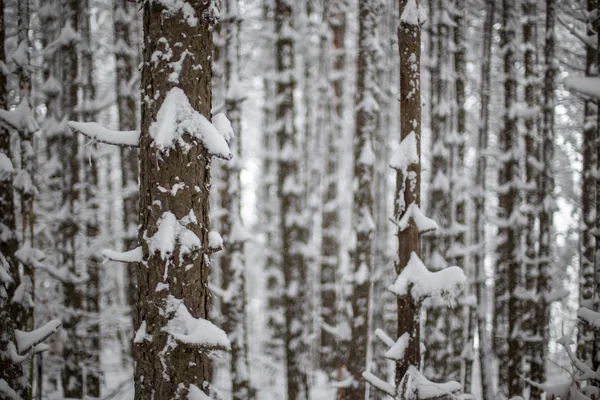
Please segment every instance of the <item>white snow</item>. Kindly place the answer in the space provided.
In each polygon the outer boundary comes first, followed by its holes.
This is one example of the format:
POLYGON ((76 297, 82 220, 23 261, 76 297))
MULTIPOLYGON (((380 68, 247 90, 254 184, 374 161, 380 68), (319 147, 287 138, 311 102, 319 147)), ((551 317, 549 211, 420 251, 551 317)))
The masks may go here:
POLYGON ((106 258, 112 261, 122 262, 126 263, 141 262, 143 254, 141 247, 137 247, 133 249, 125 252, 120 252, 108 249, 104 249, 101 251, 101 255, 106 258))
POLYGON ((18 330, 15 330, 15 335, 16 343, 19 354, 23 354, 27 352, 35 346, 45 340, 59 329, 61 325, 61 321, 55 319, 48 322, 40 328, 30 332, 26 332, 18 330))
POLYGON ((215 250, 222 249, 224 244, 223 240, 221 236, 218 232, 214 231, 210 231, 208 234, 208 238, 209 248, 215 250))
POLYGON ((227 143, 231 142, 235 135, 231 123, 227 117, 222 113, 218 113, 212 117, 212 122, 220 134, 223 136, 227 143))
POLYGON ((178 143, 182 144, 185 149, 186 145, 182 137, 187 134, 200 140, 207 151, 212 155, 225 159, 230 159, 232 155, 225 139, 211 122, 199 112, 193 109, 185 93, 179 87, 174 87, 169 92, 163 102, 158 112, 156 121, 151 124, 150 129, 150 134, 159 150, 167 150, 173 147, 178 143))
POLYGON ((437 383, 430 381, 413 366, 410 366, 404 379, 410 379, 407 391, 411 392, 416 388, 417 398, 420 399, 428 399, 442 397, 452 397, 453 394, 461 390, 462 386, 458 382, 452 381, 441 383, 437 383), (413 384, 417 388, 411 387, 413 384))
POLYGON ((419 8, 415 0, 408 0, 402 13, 400 17, 400 21, 407 24, 412 25, 419 25, 419 16, 420 18, 419 8))
POLYGON ((363 378, 371 385, 380 390, 395 398, 396 392, 394 386, 387 382, 377 377, 370 372, 366 371, 362 373, 363 378))
POLYGON ((388 359, 395 360, 401 360, 404 358, 404 354, 410 342, 410 336, 408 332, 405 332, 402 336, 401 335, 391 348, 385 353, 384 357, 388 359))
POLYGON ((176 299, 171 297, 167 300, 172 308, 177 303, 174 315, 163 329, 177 340, 184 343, 228 350, 230 349, 230 344, 225 332, 209 321, 202 318, 194 318, 190 313, 182 300, 176 299))
POLYGON ((175 16, 181 10, 184 20, 192 27, 196 27, 198 22, 198 18, 195 14, 195 10, 187 1, 183 0, 157 0, 158 3, 162 4, 165 9, 163 13, 170 17, 175 16))
POLYGON ((8 125, 20 132, 31 133, 35 132, 39 130, 39 126, 33 115, 33 112, 29 106, 28 102, 24 99, 22 99, 18 106, 11 110, 4 110, 0 109, 0 119, 8 125))
POLYGON ((0 181, 9 180, 13 174, 14 170, 12 163, 10 159, 6 154, 2 153, 0 153, 0 181))
POLYGON ((189 387, 188 396, 187 400, 212 400, 209 396, 196 386, 190 383, 189 387))
POLYGON ((147 324, 145 320, 140 324, 140 328, 136 331, 133 343, 141 343, 145 340, 152 340, 152 335, 147 334, 147 324))
POLYGON ((366 165, 373 165, 373 164, 375 160, 375 155, 373 150, 372 145, 370 140, 366 140, 360 152, 359 161, 358 159, 359 164, 366 165))
POLYGON ((396 280, 394 284, 390 285, 388 289, 393 293, 399 296, 408 295, 410 290, 410 294, 416 301, 430 296, 439 295, 451 301, 462 289, 466 282, 466 277, 461 269, 455 266, 446 268, 440 271, 432 272, 427 269, 415 252, 412 252, 409 261, 396 280))
POLYGON ((600 78, 594 77, 572 77, 574 78, 569 78, 564 81, 565 86, 569 89, 573 91, 577 92, 593 97, 600 98, 600 78))
POLYGON ((405 177, 409 166, 413 164, 417 164, 419 161, 419 156, 417 146, 417 140, 415 132, 411 131, 401 142, 392 157, 390 164, 391 167, 402 172, 405 177))
POLYGON ((437 224, 434 220, 427 217, 422 212, 417 204, 411 203, 402 217, 397 223, 398 227, 400 231, 404 231, 409 225, 409 221, 412 219, 416 226, 418 230, 421 234, 427 232, 436 230, 438 228, 437 224))
POLYGON ((157 224, 159 229, 152 237, 147 239, 148 246, 151 254, 157 251, 160 253, 163 260, 170 258, 174 251, 177 243, 180 243, 180 256, 191 253, 195 249, 201 247, 201 241, 195 233, 188 229, 179 222, 173 213, 168 211, 163 213, 157 224))
POLYGON ((124 146, 138 147, 139 145, 140 131, 118 131, 105 128, 94 122, 85 122, 69 121, 67 125, 72 129, 92 139, 102 143, 124 146))
POLYGON ((577 317, 597 329, 600 329, 600 313, 589 309, 585 307, 580 307, 577 312, 577 317))

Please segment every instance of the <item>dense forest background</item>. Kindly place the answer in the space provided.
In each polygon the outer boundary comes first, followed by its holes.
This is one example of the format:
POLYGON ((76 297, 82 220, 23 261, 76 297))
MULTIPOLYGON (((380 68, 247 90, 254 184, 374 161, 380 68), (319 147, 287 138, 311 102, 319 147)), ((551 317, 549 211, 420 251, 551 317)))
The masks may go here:
POLYGON ((349 400, 459 398, 598 398, 600 377, 600 130, 599 126, 600 4, 597 0, 138 0, 0 0, 0 204, 0 399, 228 399, 349 400))

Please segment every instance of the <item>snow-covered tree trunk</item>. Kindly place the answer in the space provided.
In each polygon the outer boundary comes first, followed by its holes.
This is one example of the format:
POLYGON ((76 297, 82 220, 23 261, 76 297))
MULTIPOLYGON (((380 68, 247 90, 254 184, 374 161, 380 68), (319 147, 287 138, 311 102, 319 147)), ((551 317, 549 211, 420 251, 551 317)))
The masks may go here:
MULTIPOLYGON (((118 128, 122 131, 128 131, 137 129, 138 114, 135 94, 138 60, 138 52, 134 42, 135 4, 127 0, 114 0, 113 5, 114 39, 115 38, 114 48, 116 72, 116 101, 118 112, 118 128)), ((123 200, 123 224, 125 232, 123 236, 123 248, 128 249, 135 247, 137 240, 138 204, 138 150, 127 146, 120 147, 123 200)), ((137 298, 136 283, 135 279, 136 273, 134 264, 128 264, 126 275, 127 281, 126 292, 127 304, 133 307, 137 298)))
POLYGON ((222 176, 224 189, 220 195, 221 206, 224 211, 220 224, 225 245, 225 252, 220 256, 219 265, 221 272, 221 287, 227 294, 226 298, 222 298, 221 311, 224 317, 223 328, 230 338, 231 346, 230 371, 232 384, 232 400, 245 400, 250 398, 247 322, 246 309, 247 299, 246 292, 244 243, 249 237, 244 231, 240 213, 240 171, 242 167, 242 142, 241 105, 245 97, 239 82, 240 62, 239 40, 241 19, 238 8, 238 0, 226 0, 223 24, 225 41, 224 52, 224 65, 225 103, 226 115, 230 118, 233 135, 228 140, 234 158, 224 166, 222 176))
POLYGON ((552 280, 551 266, 550 261, 552 257, 551 246, 551 239, 553 231, 553 214, 555 210, 554 189, 554 156, 555 126, 554 115, 556 78, 558 71, 555 42, 556 0, 546 0, 545 43, 544 51, 545 65, 543 89, 543 120, 541 136, 541 159, 543 166, 543 170, 541 174, 540 191, 541 205, 539 215, 539 257, 537 287, 537 292, 540 297, 536 309, 536 335, 540 338, 535 347, 531 367, 531 380, 535 382, 543 382, 547 380, 545 360, 548 356, 550 309, 546 296, 550 293, 552 280))
MULTIPOLYGON (((344 85, 346 20, 346 4, 344 0, 329 1, 329 7, 326 17, 331 39, 323 50, 331 53, 330 57, 326 58, 329 62, 325 67, 328 71, 328 94, 330 115, 331 119, 325 132, 327 147, 325 173, 323 180, 323 197, 321 255, 320 289, 321 305, 321 317, 324 323, 334 326, 341 322, 338 318, 338 299, 336 293, 336 283, 339 276, 340 228, 338 191, 339 171, 339 150, 344 128, 343 114, 344 110, 344 85)), ((321 367, 330 375, 336 373, 340 379, 343 357, 338 346, 339 338, 322 328, 321 333, 321 367)), ((330 36, 326 35, 325 40, 330 36)))
MULTIPOLYGON (((593 309, 592 303, 594 299, 595 287, 594 258, 595 248, 595 239, 594 235, 596 210, 596 195, 597 189, 595 171, 597 160, 596 135, 598 130, 597 121, 597 106, 595 100, 589 99, 584 102, 584 117, 582 149, 583 160, 582 171, 582 223, 580 237, 581 248, 580 253, 580 306, 593 309)), ((589 361, 593 355, 594 330, 587 323, 580 323, 578 332, 578 358, 589 361)), ((588 45, 586 49, 586 76, 597 76, 597 49, 588 45)), ((595 11, 597 6, 597 0, 587 0, 587 7, 588 13, 595 11)), ((594 32, 588 23, 587 37, 593 40, 594 32)))
MULTIPOLYGON (((85 191, 84 191, 86 210, 82 210, 81 216, 85 223, 86 247, 87 245, 86 265, 88 278, 86 285, 85 309, 87 313, 87 334, 84 340, 85 361, 86 366, 85 389, 86 395, 95 398, 100 397, 101 368, 100 361, 101 350, 100 345, 101 333, 99 320, 100 314, 101 269, 102 259, 99 253, 97 243, 100 234, 99 197, 99 180, 98 159, 94 147, 88 147, 80 162, 85 178, 85 191)), ((90 0, 79 0, 78 10, 81 29, 82 42, 80 84, 82 88, 82 97, 80 103, 83 121, 94 121, 97 115, 95 103, 96 97, 96 90, 94 82, 94 64, 92 38, 92 12, 90 0)))
POLYGON ((520 328, 524 316, 519 294, 525 289, 522 285, 521 244, 521 231, 527 219, 520 212, 520 192, 523 186, 519 164, 520 151, 519 134, 515 109, 517 100, 517 78, 515 54, 517 47, 516 38, 517 8, 514 0, 504 0, 502 10, 501 47, 504 65, 503 69, 504 75, 503 91, 504 97, 504 106, 502 126, 499 135, 499 152, 500 164, 498 180, 498 237, 495 288, 495 298, 496 310, 494 324, 497 330, 495 334, 496 344, 495 348, 498 358, 499 378, 499 387, 502 395, 508 398, 522 395, 523 355, 523 346, 520 328))
MULTIPOLYGON (((416 154, 403 154, 405 167, 397 169, 394 205, 394 220, 399 221, 404 217, 411 205, 420 206, 421 172, 421 106, 420 83, 421 29, 417 14, 413 15, 417 10, 416 0, 399 0, 400 23, 398 30, 398 44, 400 59, 400 140, 408 142, 414 140, 416 154), (416 155, 414 159, 409 158, 416 155)), ((409 294, 397 297, 398 313, 398 338, 408 335, 408 342, 402 358, 396 361, 395 376, 396 390, 403 394, 407 394, 405 388, 400 386, 411 365, 418 369, 420 364, 420 312, 421 304, 409 294)), ((421 251, 420 233, 415 223, 411 223, 404 229, 398 228, 398 252, 394 270, 399 275, 406 269, 412 253, 420 257, 421 251)))
POLYGON ((283 339, 285 348, 287 391, 287 400, 300 400, 308 398, 307 353, 306 330, 310 326, 305 312, 307 305, 307 274, 304 256, 307 233, 306 221, 303 211, 304 189, 300 172, 301 153, 298 143, 298 137, 294 122, 295 111, 294 98, 294 90, 296 86, 294 51, 295 35, 293 16, 293 3, 289 0, 276 0, 274 5, 275 31, 275 70, 276 74, 275 95, 275 110, 274 121, 277 140, 278 163, 277 190, 279 201, 280 260, 283 278, 283 290, 279 293, 283 296, 284 312, 284 334, 283 339))
MULTIPOLYGON (((596 138, 596 167, 594 171, 596 182, 595 217, 595 226, 594 233, 595 237, 594 274, 594 311, 600 311, 600 305, 597 303, 600 298, 600 232, 598 228, 600 228, 600 177, 599 173, 600 169, 600 113, 598 100, 596 99, 596 122, 595 126, 596 138)), ((596 8, 589 12, 587 26, 591 28, 591 32, 593 32, 591 44, 595 47, 596 51, 595 69, 594 74, 596 77, 600 76, 600 40, 600 1, 596 1, 596 8)), ((600 368, 600 329, 594 329, 594 334, 592 366, 596 371, 600 368)))
MULTIPOLYGON (((80 243, 80 227, 76 215, 76 207, 80 203, 79 174, 79 138, 65 126, 61 124, 57 146, 53 150, 53 154, 61 161, 62 193, 61 206, 64 213, 60 221, 58 246, 59 262, 66 267, 71 274, 77 275, 82 272, 78 262, 77 248, 80 243)), ((64 398, 80 398, 84 395, 81 363, 84 359, 83 339, 78 327, 82 317, 85 293, 82 285, 73 281, 64 281, 63 286, 63 305, 68 311, 64 317, 64 329, 69 338, 64 342, 63 354, 64 364, 61 373, 61 378, 64 398)), ((78 103, 78 84, 72 77, 79 77, 79 45, 81 38, 78 33, 80 28, 78 8, 80 0, 67 0, 63 5, 62 11, 68 16, 59 37, 52 43, 60 48, 56 55, 60 61, 62 90, 60 101, 60 119, 78 119, 75 110, 78 103)))
POLYGON ((367 350, 369 339, 369 302, 373 261, 373 239, 375 228, 375 223, 373 218, 374 206, 373 168, 375 160, 373 148, 373 138, 379 122, 380 110, 376 97, 376 62, 377 42, 376 31, 383 5, 380 0, 360 0, 358 14, 359 21, 357 73, 355 103, 356 121, 353 145, 354 149, 353 200, 353 219, 352 228, 355 239, 350 254, 353 271, 352 291, 349 301, 352 312, 350 319, 351 332, 347 362, 347 368, 354 380, 353 385, 345 389, 343 397, 347 400, 355 400, 364 399, 366 386, 361 377, 367 363, 367 350))
MULTIPOLYGON (((539 256, 537 243, 539 238, 539 233, 537 223, 540 210, 540 193, 539 189, 541 168, 540 159, 540 140, 537 122, 539 106, 538 101, 539 97, 537 69, 537 51, 536 24, 537 0, 527 0, 522 2, 523 17, 522 22, 524 58, 524 91, 526 107, 523 114, 524 129, 522 133, 525 146, 523 161, 525 170, 524 211, 527 221, 524 231, 524 243, 525 247, 523 253, 524 281, 527 298, 522 299, 524 310, 532 310, 532 313, 523 319, 523 332, 529 345, 524 348, 526 354, 521 355, 532 367, 536 363, 545 364, 545 359, 536 359, 537 346, 537 322, 533 311, 541 300, 537 292, 537 284, 539 256)), ((541 393, 532 387, 532 397, 537 398, 541 393)))
MULTIPOLYGON (((452 155, 453 165, 452 169, 453 173, 452 195, 454 219, 452 226, 453 242, 449 251, 453 265, 464 266, 471 280, 474 276, 472 259, 467 257, 467 232, 468 232, 466 203, 468 198, 468 182, 465 167, 465 145, 468 138, 466 126, 467 119, 466 104, 466 86, 467 82, 466 69, 467 39, 465 35, 467 31, 466 0, 455 0, 454 20, 455 24, 454 33, 455 52, 454 56, 456 111, 456 134, 454 138, 454 147, 452 155)), ((458 353, 462 358, 461 382, 465 393, 473 393, 472 381, 474 354, 474 337, 476 321, 476 305, 471 300, 475 288, 470 284, 461 300, 465 304, 450 312, 458 325, 453 331, 453 347, 457 353, 462 349, 462 354, 458 353), (458 335, 459 325, 462 329, 458 335)))
POLYGON ((480 118, 477 136, 477 160, 475 176, 475 187, 473 199, 474 206, 472 239, 477 241, 473 257, 475 292, 477 300, 477 327, 480 346, 478 351, 481 374, 482 400, 490 400, 494 397, 492 385, 492 372, 490 367, 491 351, 490 337, 487 328, 487 291, 485 283, 486 273, 485 268, 486 246, 485 222, 486 198, 486 176, 490 113, 489 113, 491 77, 491 60, 495 4, 495 0, 486 0, 485 5, 485 20, 483 28, 483 33, 480 94, 481 99, 480 118))
POLYGON ((218 8, 213 1, 194 0, 184 4, 150 1, 143 2, 144 22, 144 51, 142 69, 142 118, 140 142, 140 218, 138 239, 141 246, 139 261, 136 265, 139 296, 135 312, 135 399, 204 399, 209 391, 210 370, 209 353, 230 347, 225 333, 208 321, 209 303, 209 254, 221 245, 219 234, 209 232, 208 210, 210 183, 210 164, 212 157, 231 158, 230 153, 224 139, 209 122, 211 108, 212 30, 218 18, 218 8))
MULTIPOLYGON (((31 70, 29 49, 32 47, 29 38, 30 13, 28 0, 17 2, 17 22, 18 26, 17 37, 19 45, 13 56, 17 68, 16 72, 19 80, 19 100, 24 112, 21 122, 21 126, 17 128, 20 141, 21 167, 15 180, 15 188, 20 198, 22 246, 34 248, 34 202, 36 190, 34 179, 35 157, 33 144, 34 134, 38 127, 33 118, 31 99, 31 70)), ((28 291, 31 298, 35 298, 35 273, 31 265, 23 265, 23 281, 30 281, 28 291)), ((23 328, 34 329, 34 309, 25 305, 25 310, 21 317, 25 320, 16 322, 23 328)))
MULTIPOLYGON (((436 84, 433 114, 431 177, 428 210, 430 215, 439 225, 439 229, 427 237, 429 266, 435 271, 444 269, 455 259, 463 258, 451 252, 460 253, 460 243, 455 243, 452 249, 449 242, 459 234, 459 224, 456 220, 459 202, 454 199, 454 193, 460 194, 460 178, 454 168, 460 168, 459 151, 460 139, 457 134, 455 112, 458 98, 454 94, 460 87, 456 85, 455 63, 452 57, 455 50, 452 31, 459 29, 453 18, 454 7, 448 1, 439 1, 435 10, 436 37, 437 41, 436 54, 437 66, 434 71, 437 75, 434 80, 436 84)), ((460 350, 463 346, 462 317, 462 308, 447 310, 443 301, 433 298, 427 300, 425 304, 427 309, 424 334, 424 342, 427 348, 424 358, 424 376, 437 381, 446 379, 460 380, 461 365, 460 350)), ((464 210, 464 203, 460 208, 464 210)))
MULTIPOLYGON (((12 300, 15 290, 20 283, 17 258, 15 256, 18 246, 16 222, 14 204, 13 179, 14 169, 11 160, 11 147, 10 132, 3 125, 0 129, 0 318, 2 322, 0 328, 0 366, 2 372, 0 376, 0 399, 27 398, 28 392, 27 379, 22 364, 13 361, 10 350, 15 343, 15 330, 18 326, 16 321, 22 321, 23 308, 12 305, 12 300)), ((0 109, 5 110, 7 106, 7 79, 4 74, 0 74, 0 109)), ((5 35, 4 12, 0 16, 0 59, 5 63, 5 35)), ((4 1, 0 0, 0 10, 4 10, 4 1)))

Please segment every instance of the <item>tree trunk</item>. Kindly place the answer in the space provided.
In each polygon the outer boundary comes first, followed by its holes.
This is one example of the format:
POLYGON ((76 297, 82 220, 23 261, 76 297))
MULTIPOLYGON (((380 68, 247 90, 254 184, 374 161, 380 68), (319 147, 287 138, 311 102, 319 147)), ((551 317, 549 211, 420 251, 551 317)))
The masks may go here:
MULTIPOLYGON (((331 92, 332 96, 325 97, 330 101, 327 105, 331 119, 324 134, 327 142, 327 148, 325 174, 323 181, 324 192, 322 218, 321 265, 320 281, 321 311, 321 317, 324 323, 334 326, 341 322, 338 317, 337 306, 336 285, 339 274, 339 256, 340 246, 339 239, 340 229, 338 192, 339 152, 340 141, 343 135, 344 89, 343 73, 345 68, 345 47, 344 43, 346 31, 346 10, 343 1, 330 1, 325 22, 328 24, 332 40, 325 45, 321 52, 329 51, 333 56, 328 57, 322 56, 329 62, 324 67, 328 72, 327 76, 329 88, 326 92, 331 92)), ((340 376, 343 363, 339 346, 340 339, 322 329, 321 334, 321 366, 329 375, 336 374, 340 376)), ((326 40, 327 36, 321 39, 326 40)))
POLYGON ((473 255, 475 289, 478 307, 477 314, 477 326, 479 337, 479 360, 481 371, 482 400, 492 400, 494 396, 492 385, 492 372, 490 367, 491 353, 491 346, 487 329, 487 301, 488 297, 485 282, 486 274, 485 267, 486 245, 485 235, 486 175, 489 127, 489 117, 491 65, 491 60, 495 4, 495 0, 487 0, 485 4, 485 10, 486 14, 483 31, 483 51, 481 69, 481 85, 480 90, 481 102, 480 121, 477 139, 477 161, 475 181, 473 228, 473 239, 478 240, 476 250, 473 255))
MULTIPOLYGON (((594 309, 593 302, 595 289, 594 264, 594 246, 595 240, 594 236, 596 204, 596 178, 594 174, 597 162, 596 135, 598 129, 597 122, 597 107, 594 100, 589 99, 584 102, 584 126, 582 148, 583 159, 582 172, 582 227, 580 237, 581 244, 580 259, 580 306, 594 309)), ((583 360, 590 360, 593 355, 594 330, 587 323, 579 322, 577 356, 583 360)), ((586 76, 596 76, 597 50, 590 46, 586 46, 586 76)), ((597 6, 597 0, 587 0, 587 12, 593 12, 597 6)), ((595 35, 589 23, 587 37, 595 35)))
MULTIPOLYGON (((115 0, 113 4, 113 16, 115 36, 116 80, 116 100, 118 111, 118 128, 123 131, 134 130, 138 128, 138 122, 136 99, 134 89, 134 80, 137 74, 137 50, 133 40, 135 36, 133 33, 135 17, 135 5, 127 0, 115 0)), ((138 195, 138 149, 122 146, 120 150, 122 175, 123 207, 123 222, 124 230, 123 247, 127 250, 133 249, 137 245, 138 195)), ((126 295, 127 303, 130 307, 134 307, 137 300, 136 275, 134 264, 128 264, 126 274, 126 295)))
MULTIPOLYGON (((421 171, 421 148, 420 144, 421 134, 420 60, 421 29, 418 23, 402 18, 407 4, 414 3, 414 0, 399 0, 399 11, 401 16, 398 32, 400 63, 400 137, 402 141, 414 132, 418 157, 419 161, 408 166, 406 170, 397 169, 396 182, 396 193, 394 203, 394 217, 396 221, 400 220, 411 204, 420 205, 421 171)), ((419 368, 420 360, 420 304, 409 294, 397 297, 398 313, 398 338, 407 332, 409 336, 408 346, 405 350, 403 359, 396 362, 395 377, 396 387, 400 389, 403 396, 407 394, 405 388, 399 388, 410 366, 419 368)), ((420 257, 421 251, 420 234, 415 224, 411 222, 405 230, 398 229, 398 255, 395 266, 396 273, 400 275, 407 265, 412 253, 420 257)))
POLYGON ((547 379, 545 362, 548 356, 550 309, 546 297, 552 289, 551 258, 551 238, 553 230, 553 214, 555 210, 554 191, 554 144, 555 136, 554 117, 555 95, 557 68, 555 41, 556 4, 554 0, 546 0, 545 54, 545 68, 543 94, 543 117, 541 149, 543 168, 541 175, 540 196, 542 203, 539 215, 539 256, 537 290, 540 300, 536 308, 536 317, 537 335, 540 339, 536 346, 531 367, 531 379, 536 382, 545 382, 547 379))
POLYGON ((300 170, 300 149, 297 142, 298 139, 294 123, 295 108, 294 103, 294 91, 296 86, 295 73, 295 60, 292 9, 292 4, 286 0, 276 0, 274 14, 275 21, 276 83, 275 94, 276 98, 275 113, 276 132, 279 156, 278 163, 277 191, 280 204, 280 214, 279 229, 281 241, 281 263, 283 275, 284 329, 284 340, 286 364, 287 392, 287 400, 302 400, 308 398, 308 378, 306 370, 308 366, 306 329, 309 324, 306 315, 307 284, 306 265, 304 258, 304 248, 307 238, 306 216, 302 215, 304 192, 300 170))
POLYGON ((353 220, 352 229, 356 239, 354 247, 350 252, 353 275, 352 293, 350 299, 352 313, 350 317, 351 333, 347 363, 347 368, 354 380, 354 385, 346 389, 344 394, 346 400, 364 400, 366 385, 361 376, 366 367, 369 330, 369 302, 373 265, 373 238, 375 229, 373 188, 375 156, 372 143, 380 120, 380 110, 375 93, 377 68, 376 47, 377 40, 376 31, 382 9, 381 4, 376 0, 359 0, 359 8, 358 55, 356 85, 356 122, 353 146, 354 150, 354 173, 353 220))
POLYGON ((519 136, 516 113, 513 112, 517 99, 517 79, 515 53, 517 48, 516 33, 517 10, 514 0, 504 0, 503 5, 501 36, 501 45, 504 63, 504 106, 503 123, 499 136, 499 149, 502 156, 498 178, 499 198, 498 215, 499 225, 498 229, 499 241, 497 253, 495 297, 496 309, 495 320, 497 345, 496 349, 498 357, 500 390, 506 398, 523 395, 521 386, 523 371, 522 358, 523 346, 519 327, 522 321, 523 312, 519 297, 515 294, 523 290, 521 279, 522 266, 519 255, 522 249, 520 245, 522 228, 527 219, 520 213, 520 193, 523 183, 520 179, 519 158, 519 136))
MULTIPOLYGON (((8 348, 15 343, 15 328, 24 328, 15 324, 17 320, 23 320, 21 314, 24 310, 20 307, 16 308, 11 304, 14 293, 20 282, 18 268, 19 266, 15 254, 19 246, 17 235, 13 193, 13 170, 11 160, 11 144, 9 130, 2 126, 0 130, 0 282, 0 331, 0 358, 0 369, 2 373, 2 378, 6 383, 7 387, 0 391, 0 399, 27 398, 28 394, 27 379, 22 365, 13 361, 8 348)), ((7 80, 5 74, 0 74, 0 108, 4 111, 7 107, 7 80)), ((5 33, 4 16, 3 12, 0 16, 0 59, 5 63, 5 33)), ((0 0, 0 10, 4 10, 4 1, 0 0)))
POLYGON ((197 0, 185 3, 190 7, 170 9, 161 2, 144 2, 144 50, 142 72, 142 123, 140 143, 140 218, 138 239, 142 249, 142 261, 136 264, 139 296, 135 312, 135 400, 192 398, 192 394, 201 390, 208 393, 211 372, 209 352, 228 347, 224 333, 208 321, 209 303, 208 281, 210 252, 208 211, 210 182, 210 147, 203 138, 206 133, 203 128, 199 133, 202 140, 193 134, 195 125, 181 126, 182 120, 197 121, 210 117, 211 106, 212 30, 219 17, 213 3, 197 0), (194 329, 215 332, 204 338, 194 338, 194 329))
POLYGON ((244 99, 239 79, 239 37, 241 20, 238 9, 238 0, 227 0, 225 4, 225 19, 224 23, 225 37, 224 74, 226 114, 230 120, 234 136, 228 141, 234 157, 223 169, 223 189, 220 196, 221 206, 225 212, 219 221, 225 243, 225 253, 221 255, 219 262, 221 270, 221 288, 232 295, 227 299, 223 299, 221 310, 224 318, 223 327, 231 342, 230 372, 232 383, 232 400, 248 400, 251 396, 249 377, 248 342, 246 308, 247 300, 246 292, 244 243, 248 238, 242 235, 243 230, 240 212, 240 170, 242 166, 242 141, 241 106, 244 99))
MULTIPOLYGON (((59 252, 62 256, 61 261, 75 277, 83 271, 78 266, 77 249, 80 243, 79 238, 79 224, 75 214, 76 206, 79 201, 79 138, 65 126, 60 133, 59 144, 54 153, 62 162, 62 209, 67 212, 65 218, 61 220, 59 248, 59 252)), ((63 305, 68 311, 63 319, 63 326, 68 338, 64 344, 63 352, 64 364, 61 376, 64 398, 80 398, 84 395, 83 390, 83 379, 81 366, 84 356, 83 339, 78 331, 78 325, 81 320, 85 294, 81 285, 72 281, 63 282, 63 305)), ((74 109, 78 103, 78 86, 73 78, 78 76, 79 70, 78 61, 78 45, 79 37, 62 44, 59 56, 62 74, 61 117, 71 121, 77 119, 74 109)), ((63 11, 68 17, 63 28, 61 35, 70 28, 75 32, 80 32, 78 11, 79 5, 79 0, 68 0, 63 5, 63 11)))

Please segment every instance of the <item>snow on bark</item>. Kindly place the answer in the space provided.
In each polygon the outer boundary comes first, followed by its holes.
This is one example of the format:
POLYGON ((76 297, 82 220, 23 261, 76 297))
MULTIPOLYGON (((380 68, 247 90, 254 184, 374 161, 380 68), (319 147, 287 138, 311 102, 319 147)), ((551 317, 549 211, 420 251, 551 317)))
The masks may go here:
POLYGON ((242 165, 242 104, 244 97, 242 83, 239 78, 240 70, 240 35, 242 19, 239 15, 238 0, 226 0, 224 4, 224 71, 223 75, 225 94, 225 107, 228 118, 222 112, 212 117, 212 122, 230 146, 233 157, 232 161, 224 166, 222 173, 223 184, 220 193, 221 207, 225 211, 219 221, 223 237, 218 245, 224 249, 219 258, 222 288, 226 294, 221 305, 221 311, 224 317, 223 328, 231 339, 231 349, 229 366, 232 386, 232 400, 244 400, 252 396, 249 372, 247 316, 246 311, 247 302, 245 241, 249 240, 249 232, 245 231, 241 220, 240 209, 241 186, 240 179, 240 172, 242 165))
POLYGON ((67 125, 76 133, 80 133, 93 140, 102 143, 120 146, 124 146, 139 147, 139 141, 140 131, 120 131, 107 129, 94 122, 85 122, 69 121, 67 125))
POLYGON ((181 88, 177 87, 173 87, 168 93, 157 114, 156 121, 150 127, 150 134, 156 147, 161 151, 166 151, 172 148, 177 144, 185 148, 191 144, 184 139, 184 135, 188 135, 194 139, 199 139, 201 143, 208 152, 210 154, 223 159, 230 159, 232 155, 224 136, 220 134, 219 130, 205 117, 191 106, 189 99, 181 88))
POLYGON ((147 337, 135 344, 135 399, 158 398, 171 399, 188 397, 197 385, 208 395, 211 369, 208 357, 211 351, 226 347, 224 334, 209 323, 209 296, 208 281, 210 260, 208 208, 210 181, 210 163, 214 154, 229 159, 230 152, 225 140, 209 120, 211 107, 211 63, 214 2, 188 1, 198 19, 196 28, 181 22, 184 12, 180 10, 173 16, 160 2, 146 1, 144 5, 144 59, 142 65, 142 120, 140 142, 140 205, 141 215, 138 237, 144 258, 137 266, 137 282, 140 295, 136 302, 134 329, 139 332, 144 322, 147 337), (195 54, 184 58, 181 64, 175 65, 161 55, 170 54, 173 60, 181 59, 184 53, 195 54), (169 79, 176 69, 179 75, 178 84, 169 79))
POLYGON ((351 262, 354 278, 349 303, 351 334, 346 368, 356 383, 345 389, 343 395, 345 400, 355 400, 364 399, 366 391, 365 382, 360 378, 367 362, 367 350, 369 343, 369 303, 372 271, 375 224, 372 216, 374 211, 374 173, 372 144, 381 115, 379 105, 375 97, 377 58, 377 42, 376 29, 381 19, 383 4, 378 0, 365 0, 359 2, 358 22, 359 26, 358 37, 358 53, 356 83, 356 120, 353 144, 354 148, 353 199, 352 229, 356 238, 356 244, 350 252, 351 262))
MULTIPOLYGON (((302 400, 308 397, 308 378, 305 366, 308 354, 307 331, 309 324, 306 319, 308 303, 305 299, 308 293, 306 264, 304 250, 308 234, 305 215, 303 215, 303 190, 285 190, 290 188, 289 182, 294 182, 298 185, 302 182, 300 168, 298 136, 294 122, 296 111, 294 100, 295 79, 276 79, 275 88, 275 131, 279 151, 277 185, 280 224, 279 229, 282 280, 277 283, 284 286, 278 288, 280 294, 284 296, 283 301, 284 322, 283 339, 285 349, 287 390, 287 400, 302 400)), ((292 3, 287 0, 276 0, 274 4, 275 36, 275 73, 281 77, 293 77, 295 70, 295 26, 293 18, 292 3)))

